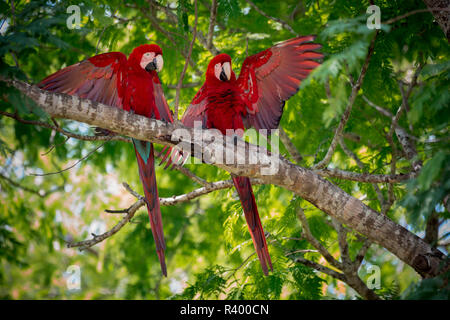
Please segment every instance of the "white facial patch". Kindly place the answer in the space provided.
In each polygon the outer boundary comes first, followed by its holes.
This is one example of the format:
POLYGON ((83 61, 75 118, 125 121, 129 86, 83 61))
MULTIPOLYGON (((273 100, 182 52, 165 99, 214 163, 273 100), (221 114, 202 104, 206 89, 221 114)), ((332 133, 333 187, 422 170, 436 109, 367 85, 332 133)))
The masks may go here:
POLYGON ((220 80, 220 75, 222 70, 222 66, 221 63, 219 63, 215 65, 214 70, 215 77, 220 80))
POLYGON ((155 53, 153 52, 148 52, 144 53, 141 59, 140 65, 144 70, 148 63, 152 62, 155 57, 155 53))

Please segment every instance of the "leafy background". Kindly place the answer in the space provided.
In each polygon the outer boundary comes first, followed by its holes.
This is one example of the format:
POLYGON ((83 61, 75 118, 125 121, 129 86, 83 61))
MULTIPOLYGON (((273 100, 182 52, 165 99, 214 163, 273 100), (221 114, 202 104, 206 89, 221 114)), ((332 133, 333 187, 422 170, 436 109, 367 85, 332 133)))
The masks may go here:
MULTIPOLYGON (((162 278, 146 213, 144 208, 116 235, 85 251, 66 248, 67 241, 86 239, 113 226, 120 218, 103 210, 127 208, 136 200, 120 186, 125 181, 142 194, 134 153, 130 145, 119 141, 111 141, 70 170, 45 177, 32 175, 58 171, 74 163, 103 143, 72 139, 38 126, 27 125, 6 117, 0 117, 0 297, 6 299, 216 299, 354 299, 360 297, 346 284, 296 262, 289 253, 296 251, 310 260, 326 265, 325 261, 301 235, 301 225, 296 216, 296 207, 303 206, 313 233, 335 257, 339 256, 337 237, 325 214, 290 192, 275 186, 255 186, 254 190, 265 231, 269 232, 270 249, 275 271, 265 278, 260 269, 236 193, 232 189, 217 191, 183 204, 162 208, 167 248, 169 278, 162 278), (81 267, 81 290, 69 290, 67 269, 73 265, 81 267)), ((194 23, 194 2, 186 0, 170 1, 62 1, 0 1, 0 75, 7 78, 15 77, 33 83, 62 68, 102 52, 119 51, 128 54, 139 44, 154 42, 163 47, 164 67, 160 75, 169 105, 173 108, 178 80, 184 65, 194 23), (81 9, 81 29, 69 29, 66 25, 68 7, 74 3, 81 9)), ((446 253, 448 248, 448 199, 450 180, 448 61, 449 45, 444 35, 430 13, 419 13, 382 27, 376 40, 374 52, 361 92, 370 100, 395 114, 401 100, 398 82, 408 76, 421 63, 427 63, 419 75, 419 84, 412 92, 409 112, 398 122, 414 136, 419 159, 425 164, 418 178, 394 186, 395 201, 387 213, 389 217, 420 236, 424 236, 427 221, 431 215, 437 216, 440 224, 439 249, 446 253)), ((258 1, 253 3, 269 16, 282 19, 298 34, 317 34, 325 55, 324 63, 287 103, 281 124, 303 157, 300 165, 309 167, 324 157, 350 93, 349 75, 357 78, 374 32, 366 27, 368 1, 258 1), (326 83, 333 95, 327 97, 326 83)), ((246 57, 294 36, 285 26, 255 10, 246 0, 219 0, 213 42, 218 51, 231 54, 236 72, 246 57)), ((393 150, 384 138, 392 122, 366 103, 360 93, 345 129, 345 142, 371 173, 389 173, 393 150)), ((448 298, 448 279, 421 280, 414 271, 383 248, 372 245, 358 273, 364 282, 370 277, 368 266, 377 265, 381 271, 380 296, 389 299, 416 298, 448 298)), ((195 86, 181 90, 180 109, 181 114, 203 82, 203 73, 213 53, 196 40, 184 82, 195 86)), ((0 110, 17 113, 23 118, 51 122, 42 110, 0 81, 0 110)), ((160 197, 187 193, 199 186, 178 171, 165 171, 159 166, 157 172, 160 197)), ((382 209, 371 184, 331 179, 335 184, 376 210, 382 209)), ((407 1, 374 1, 381 9, 383 21, 426 6, 421 0, 407 1)), ((189 169, 209 181, 228 179, 228 174, 212 166, 188 165, 189 169)), ((208 34, 211 2, 198 0, 198 29, 204 37, 208 34)), ((357 172, 363 170, 338 147, 330 166, 357 172)), ((93 129, 84 124, 62 120, 58 124, 75 133, 92 134, 93 129)), ((353 231, 348 238, 351 254, 355 255, 362 243, 353 231)), ((402 157, 397 164, 397 172, 408 172, 411 164, 402 157)), ((379 184, 383 196, 388 197, 387 185, 379 184)))

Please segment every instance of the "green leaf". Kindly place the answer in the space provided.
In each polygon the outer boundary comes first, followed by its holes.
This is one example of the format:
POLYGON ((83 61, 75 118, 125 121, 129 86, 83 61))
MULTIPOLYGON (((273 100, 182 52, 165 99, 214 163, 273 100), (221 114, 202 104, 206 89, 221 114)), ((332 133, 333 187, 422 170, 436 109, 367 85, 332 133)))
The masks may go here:
POLYGON ((425 190, 429 188, 434 180, 436 179, 441 169, 445 159, 446 159, 446 155, 444 151, 439 151, 431 160, 427 161, 423 167, 421 172, 418 178, 419 183, 422 190, 425 190))
POLYGON ((236 0, 218 0, 218 12, 222 13, 227 17, 233 18, 237 16, 240 12, 239 2, 236 0))

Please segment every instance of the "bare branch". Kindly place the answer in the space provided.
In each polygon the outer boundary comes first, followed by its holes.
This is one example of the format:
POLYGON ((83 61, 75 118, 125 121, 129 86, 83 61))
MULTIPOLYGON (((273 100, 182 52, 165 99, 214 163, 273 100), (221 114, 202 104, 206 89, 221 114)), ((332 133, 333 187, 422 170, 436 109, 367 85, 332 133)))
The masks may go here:
POLYGON ((133 204, 130 208, 127 209, 127 214, 111 229, 103 234, 99 235, 92 234, 93 238, 91 239, 78 242, 71 242, 67 244, 68 248, 77 247, 81 250, 91 247, 96 244, 110 237, 116 233, 126 225, 134 216, 138 209, 144 205, 145 201, 142 199, 133 204))
POLYGON ((349 253, 347 239, 347 229, 342 226, 336 219, 332 218, 331 220, 332 224, 338 235, 338 243, 340 250, 340 254, 342 263, 342 267, 344 271, 344 272, 349 269, 351 268, 352 262, 349 256, 349 253))
POLYGON ((289 14, 289 19, 292 21, 294 21, 297 15, 301 13, 304 14, 305 9, 304 5, 303 0, 299 0, 297 4, 294 8, 290 15, 289 14))
POLYGON ((209 26, 207 39, 207 43, 206 44, 209 49, 212 47, 214 30, 216 20, 217 10, 217 0, 212 0, 212 2, 210 12, 210 21, 209 26))
MULTIPOLYGON (((361 170, 365 170, 365 166, 355 153, 352 152, 347 146, 344 141, 344 140, 342 136, 339 143, 345 154, 348 156, 353 159, 354 159, 358 166, 361 170)), ((381 208, 382 207, 383 207, 385 203, 385 200, 383 195, 380 189, 376 183, 372 183, 372 185, 377 195, 378 200, 381 208)))
POLYGON ((177 87, 175 100, 174 107, 174 119, 178 121, 178 111, 179 105, 180 91, 184 77, 186 73, 189 61, 191 58, 193 47, 196 37, 197 33, 198 11, 197 4, 197 0, 194 0, 195 12, 195 16, 194 29, 192 39, 186 58, 185 64, 181 74, 180 75, 179 81, 177 87))
POLYGON ((300 263, 304 265, 326 274, 332 277, 342 281, 345 282, 345 276, 343 273, 333 270, 315 262, 306 259, 302 257, 299 256, 294 258, 294 262, 300 263))
POLYGON ((374 108, 379 112, 387 117, 388 117, 391 119, 393 119, 394 115, 388 110, 378 105, 377 105, 370 100, 363 94, 362 96, 363 100, 365 100, 369 106, 370 106, 374 108))
POLYGON ((78 160, 72 165, 69 166, 69 167, 59 170, 55 172, 45 173, 41 174, 37 173, 28 173, 29 175, 36 176, 45 176, 57 174, 61 174, 61 173, 69 170, 75 167, 75 166, 83 161, 89 157, 99 149, 105 145, 108 141, 106 141, 92 150, 85 156, 78 160))
POLYGON ((314 170, 314 172, 323 177, 332 178, 336 178, 367 183, 395 183, 404 182, 410 179, 417 177, 417 173, 413 172, 405 174, 378 174, 360 173, 348 171, 337 169, 330 169, 326 168, 319 170, 314 170))
POLYGON ((53 193, 64 189, 64 185, 60 186, 57 187, 47 191, 39 190, 38 190, 24 186, 18 182, 17 182, 1 173, 0 174, 0 179, 2 179, 6 181, 12 186, 23 190, 30 193, 37 195, 42 198, 44 198, 53 193))
MULTIPOLYGON (((395 126, 394 130, 399 141, 406 156, 407 160, 413 161, 412 166, 414 171, 419 171, 421 166, 421 162, 417 159, 417 153, 416 148, 412 140, 420 140, 414 136, 410 134, 403 128, 398 124, 398 120, 394 122, 395 116, 388 110, 374 103, 370 100, 364 95, 361 96, 366 101, 368 105, 374 108, 379 112, 392 120, 391 124, 395 126)), ((404 93, 404 89, 400 92, 404 93)))
MULTIPOLYGON (((138 199, 133 205, 126 209, 118 210, 105 210, 106 212, 115 214, 122 213, 126 214, 112 229, 100 235, 93 235, 94 238, 78 242, 72 242, 68 244, 68 247, 78 247, 82 250, 95 245, 114 235, 128 223, 134 216, 137 211, 146 204, 145 198, 133 190, 125 181, 122 185, 131 194, 138 199)), ((199 188, 186 194, 164 198, 160 198, 160 206, 170 206, 190 201, 198 197, 205 195, 214 191, 230 188, 234 186, 232 180, 226 180, 210 183, 208 186, 199 188)), ((254 186, 263 182, 257 179, 252 179, 251 182, 254 186)))
MULTIPOLYGON (((199 82, 194 82, 190 83, 186 83, 181 85, 181 88, 193 88, 201 85, 203 83, 199 82)), ((170 84, 166 85, 169 89, 176 89, 178 88, 178 84, 170 84)))
POLYGON ((280 124, 279 129, 279 135, 282 142, 288 151, 295 163, 300 163, 303 159, 302 155, 300 154, 298 150, 292 142, 291 140, 285 131, 280 124))
POLYGON ((334 259, 334 258, 328 251, 311 233, 307 219, 302 208, 299 207, 297 210, 297 215, 302 224, 303 229, 302 230, 302 234, 304 238, 308 240, 309 243, 320 252, 321 255, 325 258, 328 263, 336 268, 341 269, 342 269, 342 264, 338 261, 334 259))
MULTIPOLYGON (((183 51, 185 50, 180 49, 180 46, 175 40, 172 36, 171 33, 164 29, 159 23, 157 19, 153 14, 154 13, 150 12, 145 8, 139 8, 142 13, 150 22, 155 29, 166 36, 167 39, 171 42, 174 49, 181 53, 185 58, 188 57, 187 53, 183 51)), ((200 76, 203 74, 199 69, 195 62, 189 56, 188 61, 189 63, 194 70, 197 75, 200 76)))
POLYGON ((450 22, 449 24, 450 18, 450 13, 449 15, 450 10, 448 0, 424 0, 425 3, 430 11, 432 11, 434 17, 440 26, 445 35, 448 41, 450 38, 450 22))
POLYGON ((182 173, 188 177, 195 182, 203 186, 206 186, 210 184, 209 182, 204 179, 199 177, 185 167, 177 165, 173 165, 172 168, 182 173))
POLYGON ((16 120, 22 123, 47 128, 58 132, 68 137, 74 138, 79 140, 88 141, 110 141, 115 140, 127 142, 131 142, 131 139, 119 135, 109 136, 93 136, 76 134, 63 129, 56 125, 52 125, 46 122, 34 120, 28 120, 21 118, 18 114, 14 114, 0 110, 0 115, 8 117, 16 120))
POLYGON ((298 35, 294 30, 288 23, 283 20, 279 18, 274 17, 269 15, 263 11, 258 7, 250 0, 246 0, 247 3, 252 7, 259 13, 268 19, 280 23, 282 27, 292 33, 293 35, 298 36, 298 35))
POLYGON ((356 272, 364 259, 365 256, 372 243, 369 239, 365 239, 362 246, 358 252, 355 258, 354 263, 355 270, 356 272))
POLYGON ((428 7, 427 9, 419 9, 411 11, 401 15, 382 22, 382 24, 391 24, 406 18, 410 16, 418 13, 431 12, 435 16, 443 31, 447 38, 449 38, 448 27, 448 13, 446 15, 445 12, 450 12, 450 8, 448 8, 448 2, 445 0, 424 0, 428 7), (443 5, 443 7, 437 7, 438 2, 441 2, 443 5))
POLYGON ((348 101, 347 106, 342 116, 339 124, 335 132, 333 139, 329 148, 324 158, 312 167, 315 169, 321 169, 327 166, 331 159, 332 155, 333 155, 343 131, 344 128, 349 118, 352 108, 361 86, 364 78, 372 55, 374 50, 375 40, 378 33, 377 31, 372 39, 370 44, 366 58, 357 81, 353 87, 348 101))
MULTIPOLYGON (((203 195, 205 195, 214 191, 221 190, 234 187, 233 180, 224 180, 210 183, 206 186, 197 189, 186 194, 179 195, 166 198, 160 198, 160 205, 165 206, 175 205, 181 203, 187 202, 192 200, 203 195)), ((252 185, 262 184, 262 181, 258 179, 251 179, 252 185)))

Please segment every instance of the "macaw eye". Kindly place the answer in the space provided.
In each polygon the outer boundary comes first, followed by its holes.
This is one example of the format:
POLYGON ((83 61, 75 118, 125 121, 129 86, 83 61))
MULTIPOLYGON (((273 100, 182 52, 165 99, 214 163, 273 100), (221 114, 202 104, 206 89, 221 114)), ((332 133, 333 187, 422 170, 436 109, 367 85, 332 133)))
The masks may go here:
MULTIPOLYGON (((155 54, 154 52, 147 52, 143 54, 141 59, 140 66, 143 68, 141 69, 146 69, 147 65, 148 67, 149 62, 151 62, 154 60, 155 54)), ((156 64, 153 69, 154 70, 156 70, 156 64)))

